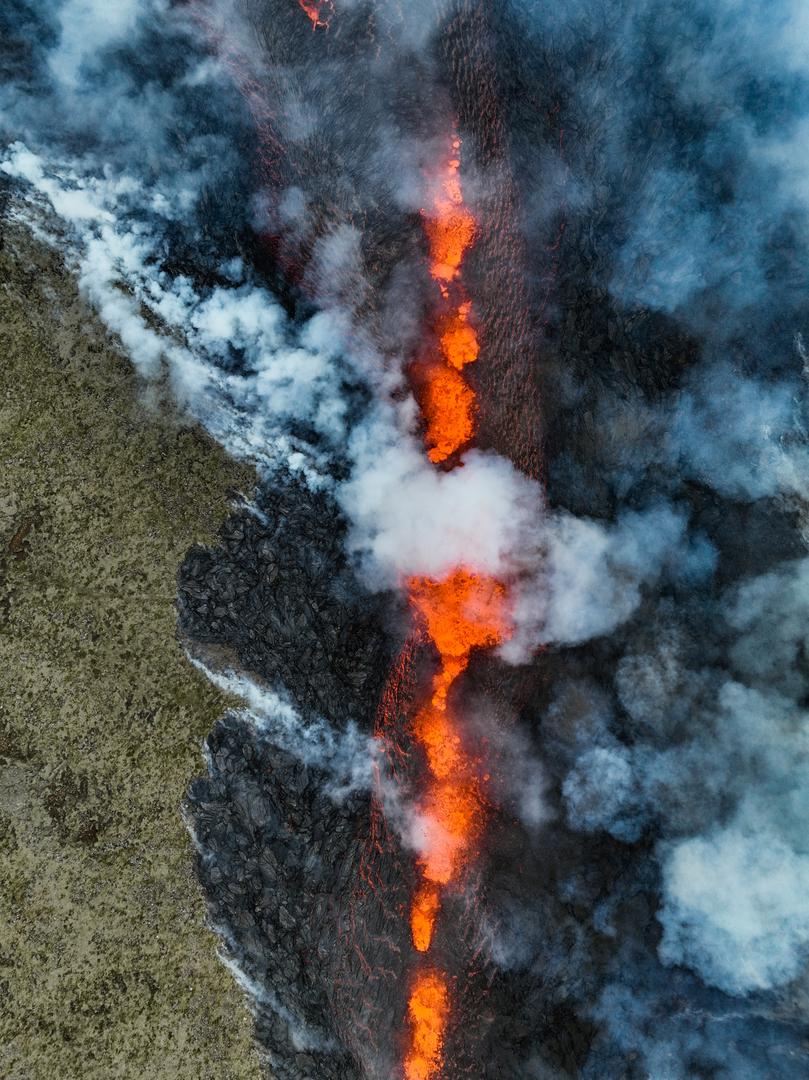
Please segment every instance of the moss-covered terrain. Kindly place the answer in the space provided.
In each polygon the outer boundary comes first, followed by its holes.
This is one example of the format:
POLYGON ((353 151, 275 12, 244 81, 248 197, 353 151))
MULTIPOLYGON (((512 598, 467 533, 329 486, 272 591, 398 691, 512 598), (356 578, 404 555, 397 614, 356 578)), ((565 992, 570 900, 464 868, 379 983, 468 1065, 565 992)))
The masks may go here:
POLYGON ((94 1078, 250 1078, 261 1074, 251 1039, 251 1020, 234 980, 219 962, 193 873, 193 851, 179 809, 190 778, 201 768, 200 745, 226 701, 187 662, 175 637, 176 570, 190 544, 209 539, 227 510, 226 489, 251 487, 251 475, 165 404, 155 404, 81 298, 57 254, 33 239, 23 226, 6 220, 0 256, 0 682, 0 1075, 18 1080, 90 1080, 94 1078))

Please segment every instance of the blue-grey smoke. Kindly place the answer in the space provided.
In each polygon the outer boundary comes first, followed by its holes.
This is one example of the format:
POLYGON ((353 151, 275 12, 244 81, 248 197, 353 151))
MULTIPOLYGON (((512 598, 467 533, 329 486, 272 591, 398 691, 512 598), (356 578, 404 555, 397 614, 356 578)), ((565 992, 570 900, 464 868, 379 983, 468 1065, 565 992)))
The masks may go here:
MULTIPOLYGON (((360 264, 361 234, 346 224, 326 235, 315 253, 323 312, 292 317, 249 263, 260 248, 258 217, 302 229, 315 200, 296 187, 269 209, 255 167, 253 117, 187 5, 90 0, 10 1, 0 13, 0 122, 4 174, 48 203, 71 235, 65 243, 87 294, 148 380, 168 369, 175 394, 226 445, 270 474, 277 463, 301 469, 312 484, 333 483, 335 458, 352 473, 338 495, 353 526, 352 551, 372 585, 386 585, 405 567, 437 572, 458 560, 470 535, 494 567, 516 569, 529 582, 519 607, 525 631, 512 660, 543 644, 551 694, 531 742, 544 804, 527 815, 540 834, 536 863, 558 849, 579 852, 579 865, 564 864, 553 886, 564 916, 542 888, 508 894, 488 932, 489 952, 502 971, 528 970, 575 1006, 594 1031, 581 1075, 591 1078, 799 1077, 809 1070, 801 1038, 809 989, 809 668, 809 563, 806 552, 809 223, 809 16, 798 0, 574 0, 564 5, 512 1, 491 11, 491 24, 520 44, 513 61, 512 151, 524 196, 526 241, 541 276, 548 232, 567 217, 567 238, 553 304, 558 357, 548 348, 549 414, 559 413, 558 454, 549 436, 548 503, 503 460, 477 453, 454 478, 424 469, 398 367, 386 380, 368 375, 381 358, 353 321, 371 291, 360 264), (557 107, 565 137, 555 143, 533 126, 557 107), (545 808, 545 784, 554 789, 558 814, 545 808), (454 542, 437 551, 430 537, 440 531, 454 542), (382 404, 370 413, 356 407, 376 395, 382 404)), ((376 141, 356 172, 402 171, 389 196, 397 208, 418 206, 418 169, 393 136, 376 141)), ((292 92, 283 119, 293 140, 319 122, 292 92)), ((535 1046, 524 1064, 526 1076, 557 1076, 535 1046)), ((408 24, 408 48, 424 47, 427 23, 408 24)), ((405 349, 411 311, 392 302, 405 349)))
MULTIPOLYGON (((510 4, 531 45, 524 69, 546 70, 559 101, 565 138, 558 156, 573 197, 560 209, 585 256, 580 268, 612 312, 600 344, 615 374, 599 383, 583 369, 555 379, 571 424, 585 434, 569 441, 551 466, 551 495, 582 512, 589 506, 607 514, 654 495, 673 506, 688 505, 696 553, 691 578, 647 596, 639 612, 597 656, 598 676, 571 677, 582 661, 574 658, 542 722, 546 751, 555 765, 567 826, 582 835, 608 837, 625 846, 626 872, 596 899, 570 878, 565 887, 591 908, 595 934, 616 944, 592 1016, 601 1028, 586 1065, 586 1076, 713 1077, 800 1076, 809 1066, 798 1036, 809 986, 809 847, 806 829, 809 783, 806 635, 809 593, 806 553, 807 389, 804 341, 808 319, 809 189, 805 181, 809 87, 806 7, 790 0, 761 3, 639 0, 630 4, 584 0, 562 6, 510 4)), ((565 334, 579 333, 560 302, 557 327, 564 356, 565 334)), ((545 191, 534 148, 519 149, 545 191)), ((546 228, 538 216, 527 229, 546 228)))

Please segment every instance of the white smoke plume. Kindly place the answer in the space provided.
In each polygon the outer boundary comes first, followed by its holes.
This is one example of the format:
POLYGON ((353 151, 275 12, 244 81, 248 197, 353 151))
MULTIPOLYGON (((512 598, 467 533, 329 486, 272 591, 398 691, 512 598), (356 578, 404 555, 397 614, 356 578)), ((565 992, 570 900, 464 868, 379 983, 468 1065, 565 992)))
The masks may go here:
MULTIPOLYGON (((421 808, 411 792, 389 773, 383 744, 377 739, 364 734, 353 723, 339 731, 322 717, 305 720, 281 689, 272 689, 248 675, 225 668, 219 669, 212 667, 199 657, 189 653, 190 662, 223 692, 245 702, 233 712, 252 726, 258 741, 264 741, 325 777, 322 790, 334 802, 341 803, 355 794, 374 795, 383 805, 387 825, 396 833, 407 848, 424 857, 442 841, 438 824, 430 814, 421 808)), ((522 796, 522 809, 536 825, 542 812, 532 794, 525 790, 522 796)), ((523 759, 523 768, 529 764, 523 759)))
POLYGON ((235 281, 201 294, 188 278, 168 276, 154 259, 161 237, 130 216, 139 203, 156 199, 133 179, 82 177, 70 168, 48 168, 41 158, 17 142, 0 167, 9 176, 27 181, 71 229, 71 251, 83 290, 146 379, 156 379, 166 368, 177 399, 233 453, 269 470, 282 463, 304 475, 315 487, 330 483, 325 471, 330 455, 342 449, 353 465, 349 480, 335 493, 351 524, 349 542, 371 587, 386 588, 414 575, 444 576, 459 564, 493 575, 515 578, 517 633, 502 655, 519 661, 541 642, 574 643, 608 632, 635 612, 644 584, 653 581, 684 544, 685 523, 680 514, 664 509, 629 515, 614 528, 546 511, 540 486, 519 473, 507 460, 492 453, 467 452, 461 468, 444 474, 428 464, 414 433, 417 412, 411 398, 395 406, 386 395, 402 381, 350 331, 350 311, 326 310, 295 327, 266 288, 240 279, 241 267, 223 268, 235 281), (347 378, 373 380, 370 389, 379 396, 368 420, 348 431, 344 387, 347 378), (305 420, 323 437, 324 453, 302 444, 288 433, 292 420, 305 420), (229 357, 242 355, 241 371, 230 370, 229 357), (147 308, 158 322, 144 317, 147 308))
MULTIPOLYGON (((501 654, 519 664, 541 647, 574 659, 537 727, 548 761, 518 777, 503 799, 541 787, 541 798, 514 810, 536 831, 569 828, 578 842, 626 845, 625 879, 582 901, 600 938, 626 938, 606 985, 580 991, 612 1042, 594 1053, 581 1075, 602 1080, 635 1059, 653 1077, 797 1075, 785 1057, 757 1058, 777 1040, 765 1030, 770 1000, 805 993, 809 957, 805 660, 809 586, 803 545, 785 536, 788 515, 804 516, 809 470, 805 381, 806 113, 805 9, 795 2, 590 3, 502 5, 524 29, 525 57, 547 48, 575 107, 564 152, 547 149, 526 206, 543 225, 555 218, 565 173, 567 210, 592 217, 594 281, 627 322, 655 311, 662 334, 676 327, 699 343, 699 363, 682 358, 674 389, 656 397, 604 378, 591 416, 570 372, 559 396, 588 430, 591 461, 557 460, 550 484, 555 501, 496 454, 472 451, 452 474, 436 472, 425 460, 402 368, 417 320, 393 287, 385 299, 395 347, 385 356, 359 320, 370 290, 360 270, 361 233, 345 224, 317 239, 309 273, 321 310, 294 319, 236 251, 205 236, 199 221, 241 166, 230 121, 238 111, 227 50, 193 52, 203 34, 171 4, 43 3, 54 46, 44 51, 41 79, 54 79, 64 97, 63 112, 10 82, 0 92, 7 148, 0 167, 28 203, 29 218, 64 247, 84 291, 148 384, 169 383, 177 400, 234 454, 253 461, 266 480, 280 464, 331 490, 347 518, 349 550, 369 589, 386 588, 413 574, 442 575, 460 563, 506 578, 516 602, 517 633, 501 654), (189 42, 189 62, 175 77, 141 83, 115 59, 130 38, 149 33, 189 42), (218 253, 202 284, 169 259, 178 235, 218 253), (645 917, 662 935, 649 956, 640 929, 612 918, 627 896, 649 898, 645 917), (212 108, 202 134, 183 121, 194 93, 212 108), (598 691, 581 655, 589 642, 603 677, 598 691), (647 156, 636 153, 638 132, 663 131, 647 156), (742 1039, 744 1024, 754 1025, 756 1049, 742 1039), (688 1004, 672 1011, 668 987, 688 1004)), ((222 683, 245 698, 259 728, 332 777, 335 795, 370 789, 371 750, 363 736, 307 728, 274 691, 260 691, 234 674, 222 683)), ((515 906, 490 951, 509 970, 542 956, 548 971, 592 963, 583 946, 573 966, 549 915, 515 906)), ((411 211, 420 205, 419 149, 387 130, 357 170, 389 174, 390 204, 411 211)), ((304 236, 316 209, 301 188, 289 188, 274 207, 252 189, 254 218, 304 236)), ((301 141, 322 118, 289 79, 277 120, 286 138, 301 141)), ((206 5, 217 32, 232 31, 259 70, 261 50, 231 3, 206 5)), ((420 55, 432 25, 421 4, 408 7, 406 48, 420 55)), ((387 807, 413 847, 430 832, 409 807, 387 807)), ((639 372, 649 380, 658 362, 653 330, 639 372)), ((564 902, 577 891, 567 880, 558 886, 564 902)), ((533 1053, 528 1075, 546 1075, 533 1053)))
POLYGON ((214 685, 227 694, 244 700, 245 705, 237 711, 242 718, 250 721, 259 736, 271 742, 303 764, 325 774, 329 778, 324 789, 338 803, 356 792, 370 792, 374 786, 379 750, 374 739, 360 732, 356 726, 349 725, 345 731, 337 731, 324 718, 306 722, 281 691, 262 686, 247 675, 229 670, 215 670, 190 653, 188 658, 214 685))

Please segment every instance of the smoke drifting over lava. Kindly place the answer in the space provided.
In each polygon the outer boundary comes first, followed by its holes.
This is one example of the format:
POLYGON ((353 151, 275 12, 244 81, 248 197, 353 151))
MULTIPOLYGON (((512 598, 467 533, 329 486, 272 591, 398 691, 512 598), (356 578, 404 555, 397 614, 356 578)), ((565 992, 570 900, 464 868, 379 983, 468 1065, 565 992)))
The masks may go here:
POLYGON ((803 1077, 809 961, 807 715, 807 325, 809 72, 806 11, 793 0, 539 3, 226 0, 180 3, 11 2, 0 15, 2 171, 15 211, 59 248, 142 377, 145 402, 169 393, 233 453, 256 463, 257 490, 224 527, 219 546, 191 551, 179 575, 180 628, 194 660, 247 701, 210 734, 206 775, 192 786, 185 812, 199 851, 199 871, 225 955, 251 996, 270 1075, 294 1078, 803 1077))

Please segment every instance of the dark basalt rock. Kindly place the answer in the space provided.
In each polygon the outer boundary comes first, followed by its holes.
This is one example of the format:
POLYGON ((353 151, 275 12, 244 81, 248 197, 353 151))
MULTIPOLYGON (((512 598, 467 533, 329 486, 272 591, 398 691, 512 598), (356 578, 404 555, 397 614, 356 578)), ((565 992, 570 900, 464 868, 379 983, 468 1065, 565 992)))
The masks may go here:
MULTIPOLYGON (((273 1077, 292 1080, 352 1080, 360 1075, 335 1027, 334 986, 345 977, 361 986, 349 934, 352 894, 371 828, 369 792, 330 795, 330 776, 280 747, 266 732, 239 714, 225 716, 207 739, 208 773, 190 788, 184 811, 198 849, 198 870, 212 922, 222 936, 226 954, 240 970, 253 998, 257 1038, 273 1077)), ((393 654, 390 602, 364 595, 347 565, 342 542, 344 528, 333 502, 282 475, 260 494, 256 507, 239 509, 223 526, 218 547, 191 549, 179 573, 179 629, 192 649, 236 657, 236 666, 288 696, 305 723, 325 723, 337 735, 351 722, 369 732, 393 654)), ((383 915, 365 906, 362 921, 369 932, 381 932, 383 915)))
POLYGON ((226 953, 238 967, 251 992, 256 1021, 256 1035, 273 1076, 282 1080, 352 1080, 359 1075, 334 1032, 326 990, 333 976, 335 923, 332 910, 345 890, 345 877, 356 863, 361 837, 367 830, 368 798, 355 797, 340 807, 324 793, 326 777, 263 740, 250 723, 230 715, 218 724, 207 741, 209 773, 191 786, 185 809, 199 851, 198 872, 208 903, 210 919, 222 935, 226 953))
POLYGON ((264 489, 254 509, 241 508, 223 525, 217 549, 195 548, 189 553, 178 575, 179 631, 197 645, 214 644, 232 649, 241 668, 252 672, 271 685, 281 685, 304 715, 323 716, 341 728, 350 720, 369 731, 393 650, 391 640, 383 627, 391 621, 390 600, 365 596, 348 566, 343 546, 344 526, 332 501, 324 494, 313 494, 301 483, 280 477, 264 489))

